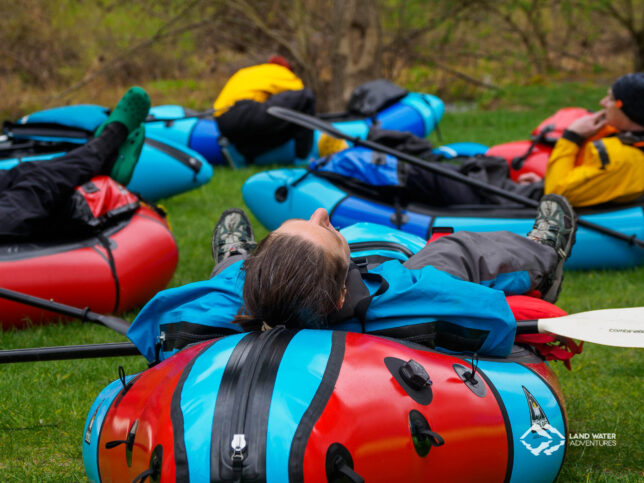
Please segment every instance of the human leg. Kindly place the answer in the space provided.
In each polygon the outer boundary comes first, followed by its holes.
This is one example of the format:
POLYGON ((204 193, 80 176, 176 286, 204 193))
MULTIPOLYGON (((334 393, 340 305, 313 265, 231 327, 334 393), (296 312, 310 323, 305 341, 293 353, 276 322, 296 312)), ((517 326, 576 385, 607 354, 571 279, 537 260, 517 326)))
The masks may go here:
POLYGON ((119 145, 117 154, 114 158, 108 172, 112 178, 124 185, 128 184, 132 176, 136 164, 140 156, 145 137, 145 129, 143 123, 148 114, 151 105, 149 97, 143 88, 136 86, 129 89, 118 103, 105 122, 98 127, 95 134, 98 138, 106 127, 115 123, 119 123, 126 127, 128 134, 126 139, 119 145))
POLYGON ((132 88, 121 99, 106 121, 98 128, 96 136, 87 143, 60 157, 44 162, 29 162, 20 164, 0 178, 0 240, 18 240, 49 232, 52 228, 49 223, 52 217, 65 202, 76 186, 81 185, 98 174, 110 174, 113 178, 115 172, 125 175, 114 179, 122 182, 129 179, 142 147, 144 133, 143 128, 139 127, 147 115, 150 103, 147 94, 140 88, 132 88))
POLYGON ((533 228, 525 238, 508 232, 474 233, 460 232, 441 238, 425 247, 403 264, 408 268, 416 269, 431 265, 464 280, 482 284, 504 291, 509 294, 523 293, 537 288, 546 301, 555 302, 560 291, 563 278, 563 266, 570 253, 575 240, 576 222, 574 211, 565 198, 557 195, 547 195, 542 198, 533 228))
MULTIPOLYGON (((401 173, 405 180, 405 185, 413 199, 435 206, 466 205, 494 204, 500 205, 517 204, 501 196, 486 192, 467 183, 451 179, 418 166, 406 165, 401 173)), ((466 159, 459 167, 445 162, 441 166, 445 169, 452 170, 474 181, 478 181, 533 200, 539 200, 543 195, 543 181, 525 184, 520 184, 513 181, 508 177, 508 169, 505 160, 492 157, 476 156, 466 159)))
POLYGON ((407 268, 418 269, 427 266, 432 266, 461 279, 489 286, 514 294, 524 293, 537 288, 542 284, 547 274, 554 270, 557 262, 556 253, 549 247, 536 243, 529 239, 506 231, 479 233, 461 231, 441 238, 429 244, 403 263, 407 268))
POLYGON ((11 170, 2 178, 0 190, 0 240, 15 240, 24 239, 49 229, 47 221, 52 214, 57 211, 72 193, 75 187, 83 184, 97 174, 109 172, 108 167, 119 146, 127 136, 127 129, 121 123, 113 123, 103 130, 100 136, 60 157, 44 162, 23 162, 11 170))
POLYGON ((550 194, 543 197, 540 202, 536 219, 532 230, 527 234, 527 238, 545 246, 552 248, 557 255, 557 263, 554 269, 549 272, 548 277, 540 289, 545 300, 552 302, 556 301, 560 292, 563 279, 563 267, 566 260, 570 255, 573 246, 575 242, 577 223, 575 213, 571 205, 565 197, 554 194, 550 194))

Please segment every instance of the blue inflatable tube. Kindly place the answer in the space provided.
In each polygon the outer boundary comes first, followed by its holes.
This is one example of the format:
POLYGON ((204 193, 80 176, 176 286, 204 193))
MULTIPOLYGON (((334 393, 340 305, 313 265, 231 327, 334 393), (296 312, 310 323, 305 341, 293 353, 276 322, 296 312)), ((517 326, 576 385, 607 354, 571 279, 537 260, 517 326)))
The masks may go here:
MULTIPOLYGON (((147 125, 147 132, 165 139, 169 139, 189 147, 200 153, 212 164, 218 165, 231 163, 240 166, 247 165, 246 161, 233 146, 222 143, 216 121, 210 117, 206 118, 192 117, 195 113, 176 105, 155 106, 150 110, 151 118, 147 125), (153 118, 161 119, 154 123, 153 118)), ((373 118, 344 119, 331 122, 336 128, 354 137, 366 138, 370 127, 375 123, 383 129, 406 131, 421 137, 425 137, 434 130, 444 114, 444 104, 437 96, 420 93, 409 93, 399 101, 377 113, 373 118)), ((290 141, 255 158, 253 163, 258 165, 277 164, 296 164, 294 144, 290 141)), ((315 130, 313 147, 306 159, 318 158, 318 142, 322 132, 315 130)))
MULTIPOLYGON (((1 145, 0 169, 10 169, 21 162, 46 161, 62 155, 76 145, 84 143, 90 138, 95 129, 107 116, 107 109, 100 106, 81 105, 56 108, 26 116, 10 128, 11 139, 1 145), (53 151, 45 154, 29 154, 29 149, 53 151), (23 148, 30 143, 37 143, 30 148, 23 148)), ((147 200, 154 201, 172 196, 198 187, 208 182, 214 173, 212 167, 201 154, 178 142, 165 138, 161 138, 146 131, 146 139, 140 156, 127 187, 130 191, 138 193, 147 200)))
MULTIPOLYGON (((419 204, 410 204, 397 212, 394 206, 381 200, 368 198, 362 193, 354 193, 306 170, 297 168, 273 170, 257 174, 249 178, 241 189, 245 203, 263 225, 270 230, 277 228, 287 218, 308 218, 318 208, 324 208, 329 212, 334 226, 344 227, 360 221, 370 222, 399 229, 426 239, 431 236, 434 227, 450 227, 456 231, 463 230, 481 232, 505 230, 524 235, 532 228, 535 214, 533 209, 481 206, 458 208, 437 208, 419 204)), ((644 250, 604 234, 579 226, 572 254, 566 263, 566 269, 627 268, 644 264, 644 250)), ((579 209, 578 213, 583 219, 638 238, 644 238, 644 203, 599 210, 579 209)))

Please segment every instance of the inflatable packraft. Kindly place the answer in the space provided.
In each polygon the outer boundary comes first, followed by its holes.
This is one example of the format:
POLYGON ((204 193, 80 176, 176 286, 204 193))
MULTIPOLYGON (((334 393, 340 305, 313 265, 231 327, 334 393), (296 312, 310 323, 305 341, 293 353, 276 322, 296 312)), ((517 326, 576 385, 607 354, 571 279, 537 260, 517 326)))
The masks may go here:
MULTIPOLYGON (((123 312, 141 305, 166 286, 172 277, 178 261, 178 250, 163 213, 152 206, 142 203, 133 195, 108 177, 100 176, 77 188, 74 196, 74 223, 62 228, 56 238, 31 242, 0 244, 0 287, 74 306, 87 307, 102 313, 123 312)), ((60 318, 56 314, 0 298, 0 328, 23 327, 29 322, 37 323, 60 318)))
MULTIPOLYGON (((211 163, 217 165, 230 163, 236 166, 245 166, 247 162, 234 146, 221 137, 216 121, 212 118, 191 118, 192 112, 179 106, 168 105, 151 108, 151 121, 156 117, 164 121, 149 122, 146 126, 147 132, 189 147, 200 153, 211 163)), ((356 114, 341 114, 325 118, 336 128, 354 137, 366 138, 370 127, 375 124, 382 129, 405 131, 410 132, 420 137, 424 137, 434 130, 443 115, 444 105, 440 99, 432 95, 412 92, 379 110, 371 116, 356 114)), ((295 143, 291 141, 260 155, 253 160, 253 164, 261 165, 272 164, 291 164, 295 162, 295 143)), ((314 159, 319 157, 318 146, 322 132, 314 130, 313 147, 306 159, 314 159)))
MULTIPOLYGON (((506 358, 480 358, 471 354, 444 353, 416 343, 423 338, 403 332, 387 337, 332 330, 289 331, 279 328, 260 333, 238 333, 209 340, 204 332, 168 334, 151 329, 149 335, 159 342, 162 362, 135 376, 123 374, 100 393, 87 416, 82 446, 85 469, 90 481, 265 481, 269 482, 304 481, 554 481, 561 467, 566 449, 566 416, 558 383, 551 369, 534 350, 516 346, 506 358)), ((423 238, 365 223, 342 230, 350 243, 352 257, 376 264, 388 259, 405 260, 425 245, 423 238)), ((517 320, 543 318, 566 314, 555 306, 531 297, 517 296, 507 298, 517 320)))
MULTIPOLYGON (((291 218, 308 218, 318 208, 326 208, 334 226, 345 227, 361 220, 399 229, 428 239, 436 229, 463 230, 479 232, 507 230, 524 236, 532 227, 536 210, 515 205, 455 205, 439 208, 417 200, 413 201, 405 199, 405 190, 399 187, 398 159, 388 155, 373 156, 373 152, 363 148, 351 148, 335 155, 336 161, 328 163, 323 160, 311 163, 308 169, 298 168, 269 170, 250 177, 243 186, 242 192, 245 203, 261 223, 269 230, 275 229, 284 221, 291 218)), ((644 251, 626 242, 583 227, 579 227, 572 255, 565 264, 567 268, 583 269, 594 268, 625 268, 644 264, 644 251)), ((628 205, 587 207, 576 210, 582 219, 601 225, 629 236, 644 237, 644 199, 628 205)))
POLYGON ((83 459, 89 481, 105 481, 251 481, 281 482, 293 481, 472 481, 549 482, 555 479, 563 463, 567 433, 565 413, 555 377, 550 368, 530 350, 518 348, 507 358, 488 360, 441 353, 413 343, 356 333, 305 330, 294 332, 279 328, 265 332, 239 334, 190 346, 169 359, 133 377, 124 377, 105 387, 91 407, 83 433, 83 459))
MULTIPOLYGON (((95 130, 108 117, 109 109, 95 105, 76 105, 55 108, 34 113, 20 119, 17 123, 5 122, 3 126, 4 136, 0 136, 0 169, 10 169, 20 162, 31 161, 46 161, 62 154, 85 142, 92 137, 95 130)), ((144 199, 154 201, 172 196, 198 187, 209 181, 213 173, 212 168, 202 155, 188 147, 150 133, 146 131, 146 139, 140 156, 127 187, 131 192, 139 193, 144 199)))
POLYGON ((531 132, 530 139, 505 143, 490 147, 486 154, 490 156, 502 157, 508 161, 511 179, 516 181, 521 174, 528 173, 534 173, 543 178, 545 174, 547 163, 553 148, 559 138, 563 135, 563 131, 575 120, 591 113, 583 108, 569 107, 561 109, 543 121, 531 132))

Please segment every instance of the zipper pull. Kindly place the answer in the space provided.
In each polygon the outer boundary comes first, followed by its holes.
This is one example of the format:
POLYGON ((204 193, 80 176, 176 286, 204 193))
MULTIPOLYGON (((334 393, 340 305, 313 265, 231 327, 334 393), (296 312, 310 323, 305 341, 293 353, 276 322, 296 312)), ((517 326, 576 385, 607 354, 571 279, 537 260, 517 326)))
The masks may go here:
POLYGON ((244 458, 244 454, 246 451, 246 442, 244 434, 234 434, 232 439, 231 446, 232 450, 233 450, 231 459, 234 466, 241 464, 244 458))

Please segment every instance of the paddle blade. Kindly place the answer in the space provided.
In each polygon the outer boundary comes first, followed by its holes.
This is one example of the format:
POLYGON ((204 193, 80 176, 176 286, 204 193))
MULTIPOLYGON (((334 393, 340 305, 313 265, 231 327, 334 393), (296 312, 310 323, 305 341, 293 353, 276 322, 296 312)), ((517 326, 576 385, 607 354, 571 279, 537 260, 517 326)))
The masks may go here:
POLYGON ((584 312, 556 318, 538 320, 538 332, 548 332, 554 334, 598 344, 621 347, 644 348, 644 307, 635 307, 633 308, 607 309, 584 312))

